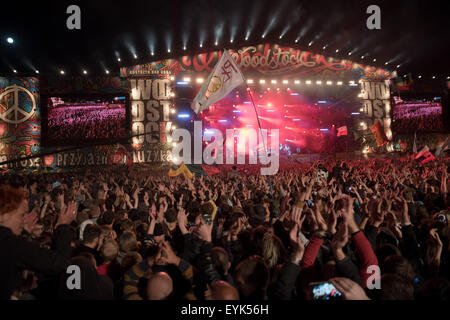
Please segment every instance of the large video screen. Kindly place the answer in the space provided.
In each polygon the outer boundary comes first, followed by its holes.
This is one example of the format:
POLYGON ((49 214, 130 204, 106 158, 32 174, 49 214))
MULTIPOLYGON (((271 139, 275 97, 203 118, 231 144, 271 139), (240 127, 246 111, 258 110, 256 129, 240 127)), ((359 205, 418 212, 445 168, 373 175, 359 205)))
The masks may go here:
POLYGON ((50 96, 45 98, 46 106, 43 113, 42 140, 44 146, 71 146, 91 144, 106 142, 122 142, 126 140, 129 132, 129 117, 127 114, 127 98, 124 96, 50 96))
MULTIPOLYGON (((353 141, 350 131, 348 136, 336 139, 337 129, 342 126, 352 127, 360 115, 362 105, 361 100, 358 96, 360 89, 357 84, 353 86, 345 85, 327 85, 325 81, 322 85, 302 85, 280 88, 276 86, 256 87, 250 92, 244 89, 230 94, 225 98, 204 112, 205 125, 209 128, 219 128, 223 133, 228 128, 252 128, 256 129, 259 127, 253 105, 252 98, 257 110, 261 126, 265 129, 279 129, 280 154, 315 153, 325 153, 346 151, 351 149, 353 141)), ((281 78, 278 83, 282 82, 281 78)))
POLYGON ((392 128, 394 132, 399 133, 428 132, 439 132, 444 130, 444 127, 442 111, 442 103, 438 100, 428 101, 418 100, 404 101, 397 98, 394 100, 392 128))

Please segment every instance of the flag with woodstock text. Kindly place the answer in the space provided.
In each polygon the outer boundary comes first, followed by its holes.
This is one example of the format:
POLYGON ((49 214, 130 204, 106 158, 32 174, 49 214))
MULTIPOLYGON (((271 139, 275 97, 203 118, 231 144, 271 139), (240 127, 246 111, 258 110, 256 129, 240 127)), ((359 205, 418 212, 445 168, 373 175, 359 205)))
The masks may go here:
POLYGON ((225 97, 229 92, 243 83, 244 83, 244 76, 232 57, 225 49, 218 63, 215 66, 208 78, 198 92, 191 105, 192 110, 197 114, 225 97))

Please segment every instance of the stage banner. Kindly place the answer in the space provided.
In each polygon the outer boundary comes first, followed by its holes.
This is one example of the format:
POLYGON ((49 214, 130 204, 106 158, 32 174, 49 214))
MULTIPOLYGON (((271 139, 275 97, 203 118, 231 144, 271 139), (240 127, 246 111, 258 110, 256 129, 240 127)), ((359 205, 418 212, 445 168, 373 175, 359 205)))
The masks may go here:
POLYGON ((362 100, 362 109, 359 117, 355 119, 355 128, 362 134, 370 134, 369 128, 370 128, 379 121, 381 124, 388 141, 392 139, 391 123, 391 114, 390 91, 389 80, 381 81, 371 81, 361 80, 361 91, 360 96, 362 100))
MULTIPOLYGON (((329 76, 335 78, 351 78, 356 79, 363 78, 367 80, 385 80, 396 76, 396 72, 361 64, 347 60, 324 56, 320 54, 302 50, 293 47, 281 46, 274 44, 262 44, 255 46, 244 47, 237 50, 229 50, 230 54, 244 74, 249 75, 276 76, 316 76, 329 76)), ((166 59, 128 67, 120 68, 120 76, 125 77, 156 75, 176 75, 181 72, 189 72, 209 74, 222 56, 222 51, 215 51, 189 56, 183 56, 177 59, 166 59)))
POLYGON ((166 162, 169 155, 167 146, 171 141, 172 122, 170 120, 170 110, 173 106, 172 82, 169 77, 163 76, 152 76, 150 77, 144 77, 130 78, 129 80, 131 87, 131 106, 132 136, 133 158, 135 163, 148 162, 166 162), (157 157, 153 159, 149 159, 144 156, 150 151, 157 157))
MULTIPOLYGON (((0 163, 7 161, 34 155, 40 153, 40 130, 41 126, 40 113, 40 104, 39 81, 36 77, 23 77, 18 78, 8 77, 0 77, 0 163)), ((35 159, 24 160, 17 163, 17 167, 24 168, 28 171, 33 171, 40 166, 40 158, 33 158, 35 159)), ((9 169, 6 164, 0 166, 3 172, 9 169)))
MULTIPOLYGON (((41 110, 40 97, 44 95, 48 96, 60 94, 83 93, 95 94, 109 93, 132 94, 129 80, 118 77, 61 77, 57 76, 51 77, 40 76, 23 78, 5 77, 0 77, 0 164, 0 174, 4 174, 24 172, 48 172, 81 171, 92 166, 130 166, 133 162, 161 164, 162 154, 168 154, 169 150, 166 143, 159 142, 151 145, 144 149, 138 145, 124 144, 115 144, 77 148, 70 146, 70 141, 65 147, 40 147, 41 131, 41 110)), ((141 101, 146 103, 146 109, 150 114, 153 110, 149 107, 167 96, 160 93, 155 93, 158 99, 145 99, 147 93, 143 92, 141 101)), ((141 111, 140 102, 136 102, 139 106, 135 110, 134 115, 141 118, 141 111)), ((133 94, 139 94, 139 86, 136 82, 137 91, 133 94)), ((144 117, 152 118, 144 112, 144 117)), ((130 129, 129 135, 133 134, 130 129)), ((144 87, 144 91, 149 89, 144 87)), ((156 88, 155 92, 159 92, 156 88)))

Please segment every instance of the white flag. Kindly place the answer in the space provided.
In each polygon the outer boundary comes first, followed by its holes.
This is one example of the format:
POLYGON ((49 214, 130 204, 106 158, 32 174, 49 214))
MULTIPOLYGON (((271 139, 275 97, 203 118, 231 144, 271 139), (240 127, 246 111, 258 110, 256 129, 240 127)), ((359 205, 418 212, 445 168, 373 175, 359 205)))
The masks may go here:
POLYGON ((243 83, 245 81, 241 71, 227 50, 224 50, 223 55, 215 66, 208 78, 200 89, 193 101, 191 107, 196 114, 207 108, 211 105, 222 99, 232 90, 243 83))
POLYGON ((437 149, 435 153, 435 157, 439 157, 442 152, 446 150, 446 148, 448 148, 450 144, 450 136, 448 136, 444 142, 443 142, 441 146, 440 142, 437 147, 437 149))

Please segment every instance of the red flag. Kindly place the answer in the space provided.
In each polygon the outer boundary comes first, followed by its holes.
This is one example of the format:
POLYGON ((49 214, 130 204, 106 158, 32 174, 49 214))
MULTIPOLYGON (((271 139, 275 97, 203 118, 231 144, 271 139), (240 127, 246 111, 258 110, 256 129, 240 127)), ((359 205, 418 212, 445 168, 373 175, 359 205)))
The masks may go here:
POLYGON ((435 160, 435 158, 433 154, 428 151, 421 156, 415 159, 418 161, 418 162, 423 164, 431 161, 435 160))
POLYGON ((205 171, 208 176, 210 176, 220 173, 220 169, 219 169, 216 167, 208 165, 202 165, 202 169, 205 171))
POLYGON ((343 126, 338 128, 337 136, 346 136, 348 134, 347 127, 348 126, 343 126))
POLYGON ((430 152, 428 146, 425 146, 422 150, 415 155, 415 160, 422 164, 435 160, 435 159, 434 155, 430 152))
POLYGON ((378 120, 374 125, 370 127, 371 130, 376 140, 377 145, 378 147, 382 146, 387 143, 388 140, 383 127, 380 121, 378 120))

